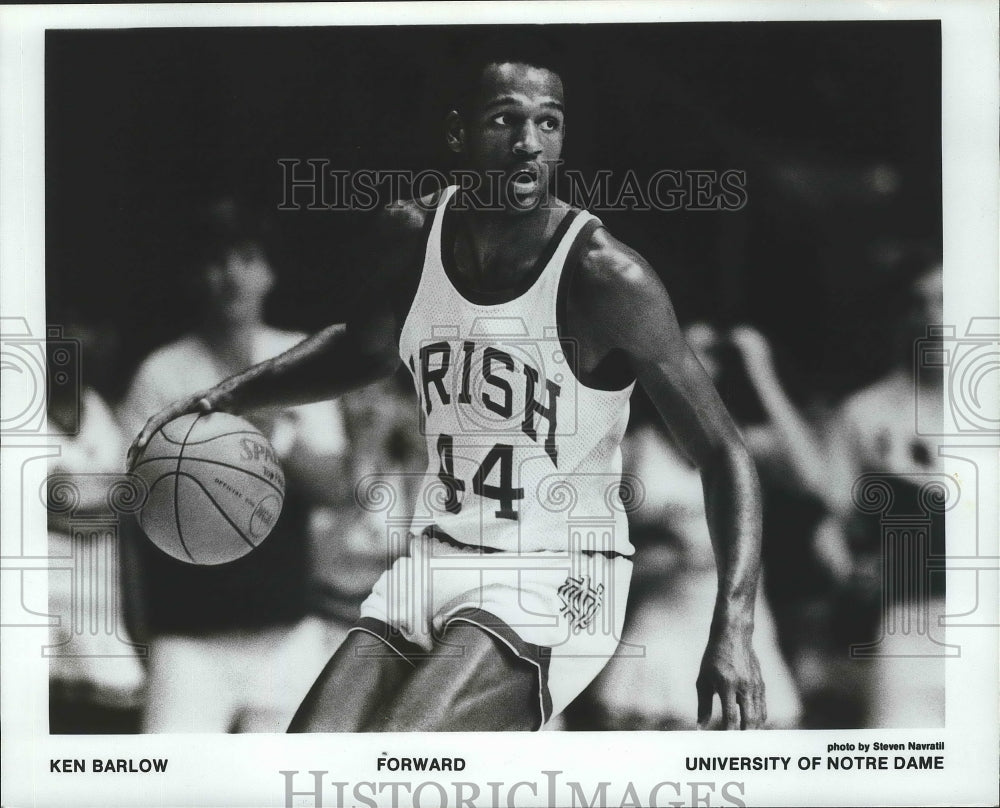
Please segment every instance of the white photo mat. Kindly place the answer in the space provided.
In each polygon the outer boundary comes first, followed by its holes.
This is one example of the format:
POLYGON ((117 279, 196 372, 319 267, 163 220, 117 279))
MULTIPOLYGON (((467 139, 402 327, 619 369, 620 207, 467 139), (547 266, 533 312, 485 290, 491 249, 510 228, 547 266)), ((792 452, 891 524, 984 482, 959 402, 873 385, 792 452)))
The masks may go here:
MULTIPOLYGON (((978 477, 964 507, 948 513, 949 555, 963 560, 954 566, 980 573, 949 573, 948 614, 968 613, 978 596, 973 620, 956 619, 945 631, 946 642, 960 646, 961 655, 946 662, 946 725, 943 729, 716 732, 287 736, 281 735, 53 736, 48 733, 48 661, 38 653, 47 630, 21 624, 16 616, 45 601, 46 514, 37 495, 52 449, 43 435, 4 434, 2 473, 2 642, 3 806, 247 806, 392 805, 392 790, 378 785, 408 779, 411 787, 399 792, 399 805, 457 805, 455 781, 475 783, 480 792, 471 805, 564 806, 596 798, 599 805, 810 805, 995 805, 998 767, 998 516, 997 433, 993 432, 949 439, 945 469, 965 480, 972 462, 978 477), (942 771, 831 771, 826 764, 829 743, 940 741, 945 742, 942 771), (686 771, 685 758, 695 756, 776 756, 790 759, 787 771, 686 771), (464 772, 407 776, 377 771, 376 760, 386 756, 462 757, 464 772), (90 771, 92 759, 169 759, 166 774, 100 774, 90 771), (87 773, 54 773, 51 760, 85 759, 87 773), (974 597, 966 586, 974 575, 978 588, 974 597)), ((953 2, 457 3, 3 7, 0 11, 0 306, 5 325, 45 334, 44 38, 46 29, 199 26, 310 26, 557 22, 633 22, 941 19, 943 83, 943 175, 945 319, 961 335, 976 318, 998 318, 998 15, 993 3, 953 2)), ((31 395, 32 380, 4 372, 3 403, 8 413, 31 395)))

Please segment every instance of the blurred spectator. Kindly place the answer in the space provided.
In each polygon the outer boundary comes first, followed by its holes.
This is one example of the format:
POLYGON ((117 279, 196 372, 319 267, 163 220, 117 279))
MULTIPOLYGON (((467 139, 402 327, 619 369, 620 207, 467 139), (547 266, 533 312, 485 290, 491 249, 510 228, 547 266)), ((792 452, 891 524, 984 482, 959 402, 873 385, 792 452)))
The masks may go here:
POLYGON ((906 246, 896 255, 887 284, 894 293, 888 311, 893 327, 895 365, 884 377, 849 397, 842 405, 836 433, 838 450, 831 480, 844 503, 838 517, 825 530, 823 551, 841 570, 839 596, 841 630, 834 658, 817 658, 813 668, 834 690, 848 680, 852 691, 845 698, 855 702, 863 725, 882 727, 944 726, 944 656, 931 637, 939 633, 938 618, 944 614, 945 571, 928 569, 930 556, 945 556, 944 514, 923 502, 919 491, 943 472, 935 437, 916 433, 916 413, 920 411, 922 423, 942 423, 943 379, 926 368, 914 376, 914 344, 927 335, 927 326, 942 323, 943 280, 939 253, 924 246, 906 246), (865 473, 876 473, 890 491, 887 513, 863 514, 850 502, 853 483, 865 473), (910 533, 903 546, 889 547, 882 538, 884 517, 902 518, 926 525, 927 543, 910 533), (845 662, 849 646, 876 643, 882 638, 889 640, 876 650, 871 660, 845 662))
MULTIPOLYGON (((267 541, 245 557, 221 566, 197 566, 170 558, 140 536, 130 547, 130 619, 149 639, 151 650, 144 730, 152 732, 282 731, 330 654, 320 622, 308 616, 309 543, 308 532, 312 511, 330 497, 342 468, 345 443, 342 414, 334 401, 248 416, 270 440, 282 462, 288 484, 282 514, 267 541)), ((121 410, 130 435, 135 435, 148 417, 168 403, 293 347, 303 336, 270 328, 264 322, 264 303, 275 279, 261 240, 261 227, 231 201, 222 201, 205 211, 190 237, 193 247, 190 293, 201 319, 195 331, 152 353, 138 368, 121 410)))
POLYGON ((841 445, 854 469, 887 472, 904 476, 920 475, 940 468, 936 442, 923 435, 916 434, 913 416, 917 409, 926 414, 929 423, 942 422, 942 378, 926 369, 917 378, 914 374, 914 344, 927 335, 927 325, 939 325, 943 318, 943 279, 940 257, 920 247, 898 256, 891 284, 895 293, 895 312, 891 308, 888 314, 894 318, 894 365, 884 377, 849 397, 842 406, 840 426, 843 430, 841 445))
POLYGON ((723 337, 692 339, 707 366, 722 362, 721 391, 737 417, 748 446, 757 463, 763 495, 763 585, 776 620, 782 651, 794 672, 803 702, 803 724, 820 727, 848 719, 849 710, 838 715, 816 712, 815 692, 822 687, 808 667, 816 649, 830 645, 834 629, 830 618, 846 606, 837 599, 836 584, 844 574, 847 559, 835 549, 837 525, 850 496, 838 482, 832 468, 831 432, 836 432, 836 410, 831 404, 815 395, 803 405, 794 404, 780 379, 771 347, 764 336, 749 326, 738 326, 723 337), (727 348, 735 361, 724 364, 727 348))
POLYGON ((114 476, 121 473, 125 441, 112 411, 91 382, 100 378, 113 361, 113 337, 105 325, 86 322, 75 314, 53 315, 49 321, 62 325, 67 344, 76 341, 76 350, 63 350, 51 342, 48 351, 61 351, 58 361, 48 363, 64 376, 49 385, 47 418, 60 454, 50 461, 48 552, 55 560, 48 574, 49 612, 60 621, 50 631, 50 731, 54 733, 122 733, 136 730, 145 674, 126 631, 118 603, 118 540, 112 526, 115 516, 107 499, 114 476), (110 524, 87 523, 94 516, 110 517, 110 524), (86 360, 87 380, 81 384, 82 360, 86 360))
POLYGON ((696 324, 687 330, 689 342, 716 383, 723 398, 736 419, 748 447, 756 461, 764 497, 763 553, 766 591, 776 611, 783 647, 790 659, 803 638, 794 621, 795 603, 821 583, 825 571, 815 558, 814 535, 825 516, 842 508, 840 492, 829 484, 829 449, 825 435, 833 416, 833 407, 816 397, 802 408, 791 400, 778 373, 769 342, 758 330, 742 324, 723 335, 707 324, 696 324))
MULTIPOLYGON (((633 414, 623 448, 624 471, 640 480, 646 497, 629 518, 631 538, 636 548, 635 569, 622 645, 614 658, 566 717, 572 729, 650 730, 695 729, 697 704, 695 685, 709 629, 718 582, 705 511, 701 477, 696 467, 678 452, 643 399, 633 395, 633 414)), ((755 609, 754 645, 767 691, 768 727, 795 727, 801 708, 792 678, 779 650, 771 611, 761 589, 755 609)))
POLYGON ((309 596, 313 612, 323 618, 329 648, 336 649, 360 616, 360 603, 367 597, 378 578, 405 548, 416 488, 426 466, 426 451, 423 443, 410 375, 403 373, 338 398, 343 414, 349 448, 341 475, 326 506, 312 511, 309 596))

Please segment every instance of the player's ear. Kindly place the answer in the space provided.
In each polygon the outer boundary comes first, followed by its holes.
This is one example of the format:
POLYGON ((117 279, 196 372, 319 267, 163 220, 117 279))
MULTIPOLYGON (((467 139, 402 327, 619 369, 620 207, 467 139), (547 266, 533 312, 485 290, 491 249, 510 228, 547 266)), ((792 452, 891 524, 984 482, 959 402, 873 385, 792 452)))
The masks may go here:
POLYGON ((465 140, 465 128, 461 116, 458 111, 453 110, 445 117, 445 135, 446 143, 449 149, 456 154, 460 153, 464 150, 465 140))

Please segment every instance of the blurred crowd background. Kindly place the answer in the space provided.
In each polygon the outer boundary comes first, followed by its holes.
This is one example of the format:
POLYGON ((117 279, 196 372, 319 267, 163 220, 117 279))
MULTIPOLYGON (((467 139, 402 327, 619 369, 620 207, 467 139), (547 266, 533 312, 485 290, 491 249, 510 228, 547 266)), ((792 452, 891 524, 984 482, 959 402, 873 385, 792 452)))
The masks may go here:
MULTIPOLYGON (((913 429, 917 406, 933 416, 941 407, 940 378, 914 374, 914 343, 942 319, 940 33, 937 22, 551 26, 544 32, 563 59, 567 101, 566 164, 590 177, 601 170, 647 178, 660 169, 746 171, 746 205, 737 211, 593 209, 615 235, 643 254, 662 274, 688 338, 741 428, 759 466, 765 494, 764 569, 756 633, 774 727, 942 726, 945 669, 939 655, 851 656, 909 621, 932 620, 943 608, 943 572, 929 574, 917 592, 884 586, 900 560, 886 561, 880 520, 856 508, 851 489, 861 474, 888 474, 900 512, 919 517, 918 487, 939 471, 936 448, 913 429)), ((145 419, 163 404, 287 348, 304 334, 342 319, 364 273, 369 211, 279 209, 286 194, 284 160, 322 159, 341 171, 445 169, 440 82, 455 47, 474 48, 481 27, 48 31, 46 43, 46 286, 49 323, 81 343, 81 394, 50 396, 50 424, 64 433, 55 472, 79 476, 85 491, 77 509, 100 508, 105 492, 86 489, 87 474, 120 472, 126 446, 145 419)), ((355 616, 360 602, 398 546, 408 492, 403 484, 390 511, 361 508, 355 497, 358 480, 407 480, 426 463, 409 378, 404 376, 332 402, 254 416, 283 459, 290 490, 279 526, 261 549, 223 568, 197 568, 164 557, 127 521, 90 556, 122 584, 108 617, 114 637, 148 646, 148 656, 118 655, 122 643, 74 637, 71 620, 54 629, 53 646, 75 649, 50 659, 52 732, 279 731, 355 616)), ((630 519, 638 556, 622 652, 554 729, 687 729, 695 726, 695 681, 711 615, 716 579, 698 477, 637 392, 624 451, 627 471, 642 479, 646 497, 630 519)), ((65 517, 50 518, 51 552, 68 556, 80 550, 65 517)), ((50 576, 50 611, 65 615, 76 592, 68 577, 50 576)), ((940 553, 944 539, 941 514, 927 514, 926 556, 940 553)))

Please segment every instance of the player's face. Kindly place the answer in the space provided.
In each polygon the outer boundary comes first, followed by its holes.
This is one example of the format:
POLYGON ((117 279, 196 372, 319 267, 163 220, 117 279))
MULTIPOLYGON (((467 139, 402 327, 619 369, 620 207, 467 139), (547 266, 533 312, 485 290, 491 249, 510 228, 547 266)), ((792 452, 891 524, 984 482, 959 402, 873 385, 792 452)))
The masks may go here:
POLYGON ((264 302, 273 285, 273 274, 263 250, 256 244, 245 244, 230 249, 220 258, 211 262, 206 266, 204 276, 205 289, 211 316, 233 323, 251 322, 261 319, 264 302))
POLYGON ((520 64, 492 64, 484 70, 479 93, 465 119, 463 152, 470 167, 483 172, 498 172, 502 179, 501 200, 509 210, 518 211, 534 209, 547 199, 550 176, 561 154, 564 135, 564 106, 562 82, 558 75, 546 69, 520 64))

